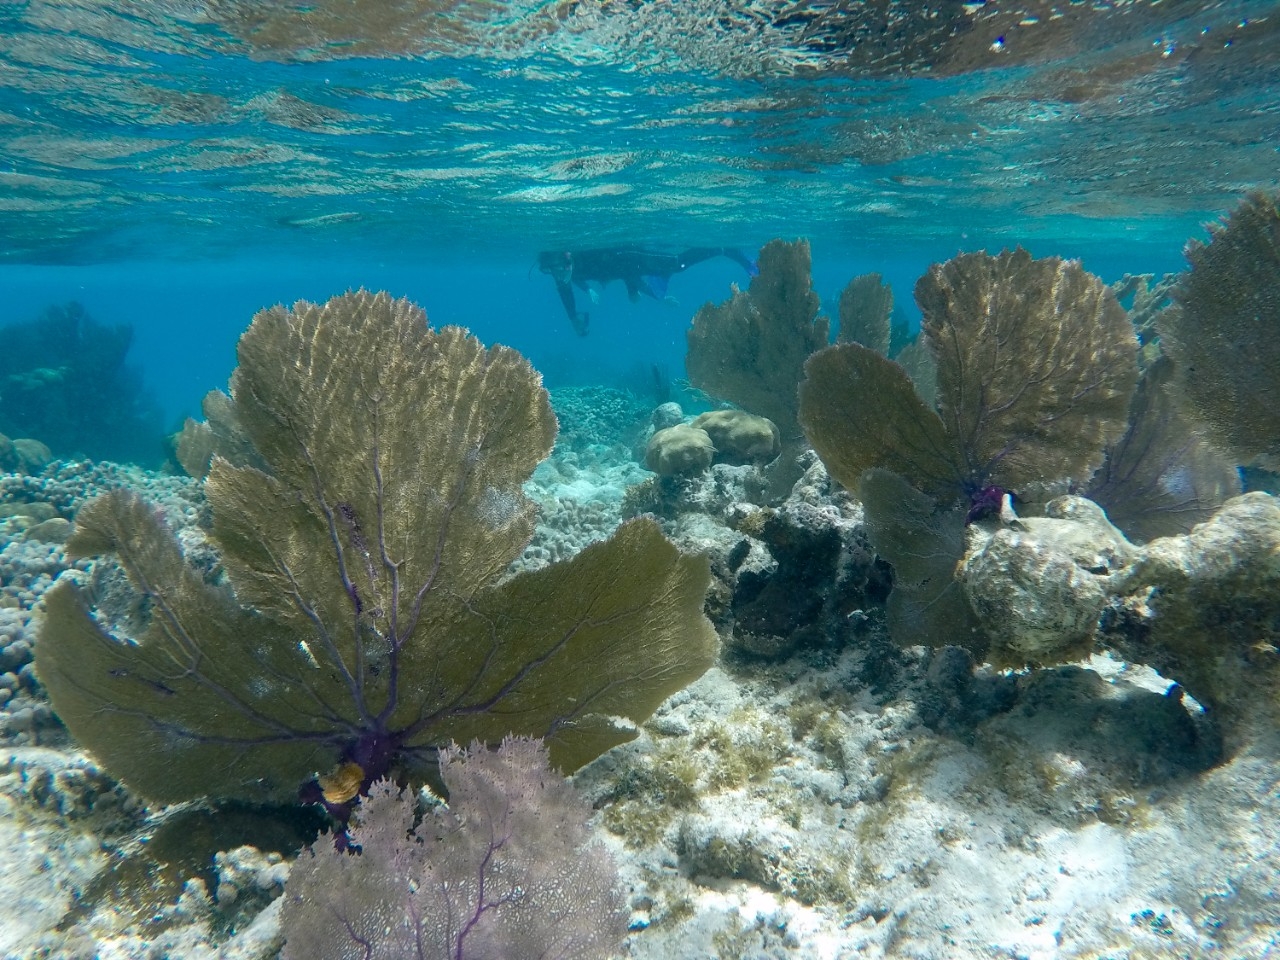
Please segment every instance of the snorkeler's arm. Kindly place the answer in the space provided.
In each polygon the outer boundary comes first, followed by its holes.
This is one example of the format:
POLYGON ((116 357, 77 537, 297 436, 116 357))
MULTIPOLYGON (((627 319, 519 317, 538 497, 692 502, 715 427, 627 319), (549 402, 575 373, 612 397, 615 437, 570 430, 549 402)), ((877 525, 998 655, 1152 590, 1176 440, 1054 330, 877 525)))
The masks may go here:
POLYGON ((589 317, 587 313, 577 311, 574 293, 571 285, 568 281, 556 278, 555 284, 564 309, 576 333, 581 336, 586 336, 588 331, 589 317))

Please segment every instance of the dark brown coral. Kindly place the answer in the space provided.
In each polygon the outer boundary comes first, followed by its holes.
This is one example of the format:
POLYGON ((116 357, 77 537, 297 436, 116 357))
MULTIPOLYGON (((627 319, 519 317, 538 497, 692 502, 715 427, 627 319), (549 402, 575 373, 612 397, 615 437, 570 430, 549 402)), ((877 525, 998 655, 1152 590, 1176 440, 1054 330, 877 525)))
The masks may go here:
POLYGON ((878 466, 901 473, 919 489, 946 502, 991 486, 1040 492, 1088 479, 1101 463, 1105 446, 1122 434, 1137 377, 1135 336, 1124 312, 1106 286, 1075 262, 1052 258, 1035 260, 1022 248, 992 256, 984 253, 965 254, 933 267, 917 284, 916 295, 924 315, 922 336, 938 363, 936 412, 920 398, 902 368, 858 344, 840 344, 817 353, 806 364, 807 379, 801 388, 801 418, 812 444, 837 479, 854 488, 863 470, 878 466))
POLYGON ((1174 303, 1157 321, 1162 347, 1175 363, 1174 390, 1185 402, 1186 410, 1203 425, 1207 439, 1242 464, 1254 464, 1272 469, 1280 465, 1280 312, 1280 208, 1275 194, 1255 193, 1248 197, 1224 223, 1212 226, 1209 243, 1191 242, 1185 251, 1191 267, 1174 291, 1174 303))

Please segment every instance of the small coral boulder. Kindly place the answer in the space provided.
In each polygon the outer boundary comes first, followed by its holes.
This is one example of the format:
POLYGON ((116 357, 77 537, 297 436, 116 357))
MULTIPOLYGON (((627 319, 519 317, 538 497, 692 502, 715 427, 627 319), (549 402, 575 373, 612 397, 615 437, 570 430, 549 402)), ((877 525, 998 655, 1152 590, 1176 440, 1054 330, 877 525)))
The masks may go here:
POLYGON ((734 409, 723 409, 701 414, 692 421, 691 426, 707 432, 715 448, 715 462, 736 465, 768 463, 777 457, 781 449, 780 433, 777 426, 767 418, 734 409))
POLYGON ((716 448, 709 434, 703 429, 687 424, 679 424, 655 432, 649 440, 646 451, 645 463, 647 467, 662 476, 687 476, 701 473, 710 467, 716 452, 716 448))

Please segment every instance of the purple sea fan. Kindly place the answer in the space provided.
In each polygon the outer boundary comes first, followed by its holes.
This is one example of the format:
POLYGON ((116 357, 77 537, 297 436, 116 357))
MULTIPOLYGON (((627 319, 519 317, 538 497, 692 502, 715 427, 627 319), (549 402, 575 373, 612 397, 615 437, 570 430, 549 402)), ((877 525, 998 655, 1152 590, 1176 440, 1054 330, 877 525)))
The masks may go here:
POLYGON ((448 805, 429 810, 415 828, 413 804, 386 782, 376 785, 359 809, 355 838, 363 851, 357 856, 333 852, 321 844, 313 854, 305 851, 295 865, 287 887, 281 922, 287 938, 281 960, 535 960, 591 960, 613 955, 626 931, 626 914, 614 863, 606 849, 592 838, 587 824, 591 809, 564 778, 550 768, 545 747, 537 738, 509 737, 494 751, 475 741, 466 752, 454 747, 440 752, 440 771, 449 793, 448 805))

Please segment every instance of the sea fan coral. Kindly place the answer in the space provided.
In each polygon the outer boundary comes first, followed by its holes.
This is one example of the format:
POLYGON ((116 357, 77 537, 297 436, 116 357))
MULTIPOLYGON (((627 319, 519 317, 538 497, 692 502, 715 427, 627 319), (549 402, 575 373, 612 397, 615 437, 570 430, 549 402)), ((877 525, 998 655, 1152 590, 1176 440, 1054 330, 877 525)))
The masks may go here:
POLYGON ((437 748, 454 740, 496 742, 509 732, 546 737, 553 762, 569 771, 628 739, 663 699, 705 671, 715 654, 715 634, 700 610, 709 577, 707 560, 682 556, 650 520, 633 521, 565 563, 503 579, 529 539, 536 514, 520 487, 550 448, 556 424, 536 373, 508 347, 486 348, 460 328, 430 329, 422 311, 406 301, 360 291, 317 304, 262 311, 241 339, 231 394, 236 422, 266 470, 214 457, 205 488, 213 513, 211 536, 225 567, 225 583, 189 565, 164 521, 139 497, 119 489, 83 507, 68 551, 74 555, 114 554, 151 611, 149 623, 137 640, 117 637, 87 610, 87 597, 66 580, 49 592, 36 669, 69 730, 115 774, 152 800, 176 801, 203 795, 277 801, 303 796, 320 801, 326 788, 312 778, 355 764, 363 787, 395 770, 420 783, 433 773, 437 748))

